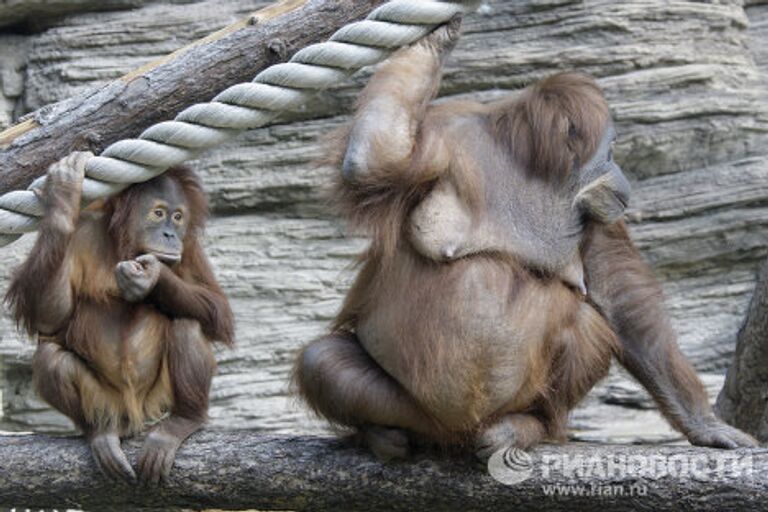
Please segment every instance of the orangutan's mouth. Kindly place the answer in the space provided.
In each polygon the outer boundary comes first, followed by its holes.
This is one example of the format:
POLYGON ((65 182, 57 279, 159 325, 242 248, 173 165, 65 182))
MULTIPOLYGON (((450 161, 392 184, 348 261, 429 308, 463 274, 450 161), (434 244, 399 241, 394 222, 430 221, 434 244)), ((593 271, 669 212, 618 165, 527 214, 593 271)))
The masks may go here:
POLYGON ((168 253, 164 252, 152 251, 152 253, 157 259, 166 264, 171 265, 180 262, 182 258, 180 253, 168 253))

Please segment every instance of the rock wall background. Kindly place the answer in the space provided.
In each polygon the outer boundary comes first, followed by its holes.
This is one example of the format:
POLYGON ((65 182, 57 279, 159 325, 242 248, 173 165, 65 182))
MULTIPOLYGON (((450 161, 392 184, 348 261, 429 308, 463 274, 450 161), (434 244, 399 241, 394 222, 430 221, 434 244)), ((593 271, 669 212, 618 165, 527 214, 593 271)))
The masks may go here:
MULTIPOLYGON (((683 350, 700 372, 714 398, 720 387, 754 283, 757 265, 768 253, 768 1, 540 0, 513 1, 491 0, 465 22, 465 34, 448 65, 442 95, 493 99, 558 70, 577 69, 596 75, 607 92, 618 126, 617 158, 634 182, 634 197, 629 217, 634 238, 662 280, 683 350)), ((213 389, 212 428, 246 428, 290 433, 323 431, 323 427, 288 397, 287 378, 295 348, 321 332, 334 313, 351 278, 350 262, 366 241, 345 237, 342 223, 325 213, 323 193, 331 172, 310 165, 319 152, 318 138, 343 121, 367 75, 363 72, 348 84, 322 97, 304 119, 257 130, 193 163, 203 175, 215 212, 207 234, 209 252, 238 319, 238 349, 219 352, 220 370, 213 389)), ((0 3, 0 130, 27 112, 98 85, 238 19, 269 2, 252 0, 153 1, 15 0, 0 3)), ((659 417, 646 393, 622 371, 616 368, 573 415, 574 437, 581 439, 651 442, 680 439, 659 417)), ((3 317, 0 321, 0 387, 3 393, 0 430, 69 431, 69 422, 43 405, 30 389, 28 361, 32 348, 3 317)), ((23 259, 33 240, 29 237, 0 252, 0 289, 5 290, 11 269, 23 259)))

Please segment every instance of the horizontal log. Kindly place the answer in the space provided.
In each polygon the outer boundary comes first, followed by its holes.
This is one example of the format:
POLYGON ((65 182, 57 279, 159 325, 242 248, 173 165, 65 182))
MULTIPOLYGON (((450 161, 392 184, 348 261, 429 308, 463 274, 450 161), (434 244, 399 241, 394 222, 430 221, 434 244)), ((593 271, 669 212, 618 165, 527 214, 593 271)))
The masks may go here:
MULTIPOLYGON (((113 509, 160 508, 352 511, 415 510, 456 511, 541 510, 554 511, 695 510, 700 511, 763 510, 768 499, 768 449, 727 451, 681 446, 640 446, 589 444, 545 445, 534 450, 527 461, 525 455, 513 454, 507 467, 494 460, 494 472, 505 484, 490 476, 486 466, 472 457, 422 452, 410 461, 383 464, 348 440, 317 437, 274 436, 248 432, 201 432, 193 435, 179 451, 171 478, 161 490, 143 490, 107 481, 97 473, 85 443, 79 438, 57 438, 40 435, 0 436, 0 507, 113 509), (512 484, 523 475, 530 478, 512 484)), ((132 439, 124 443, 129 459, 135 462, 141 441, 132 439)))
POLYGON ((99 89, 87 91, 70 99, 46 107, 27 116, 18 124, 0 133, 0 195, 10 191, 24 188, 47 169, 48 165, 75 150, 88 150, 98 153, 114 141, 137 136, 145 128, 160 121, 172 119, 176 113, 193 104, 209 100, 222 90, 234 84, 250 81, 258 72, 275 63, 286 60, 301 48, 326 39, 340 27, 363 18, 384 0, 283 0, 184 48, 135 70, 99 89))

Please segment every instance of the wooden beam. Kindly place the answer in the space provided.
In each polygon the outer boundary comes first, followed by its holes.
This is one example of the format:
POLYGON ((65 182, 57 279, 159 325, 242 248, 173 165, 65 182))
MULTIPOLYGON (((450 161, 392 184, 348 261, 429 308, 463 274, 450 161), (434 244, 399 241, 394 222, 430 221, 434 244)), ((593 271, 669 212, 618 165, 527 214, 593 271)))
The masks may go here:
POLYGON ((95 91, 87 91, 70 99, 46 107, 25 117, 21 122, 0 133, 0 195, 12 190, 22 189, 47 169, 48 165, 75 150, 88 150, 98 153, 110 144, 120 139, 137 136, 144 128, 161 121, 172 119, 178 112, 195 103, 207 101, 224 89, 237 83, 250 81, 258 72, 275 63, 286 60, 298 50, 313 43, 323 41, 343 25, 363 18, 384 0, 285 0, 249 15, 245 18, 167 56, 139 68, 95 91))
MULTIPOLYGON (((531 453, 530 479, 509 485, 499 483, 473 455, 457 456, 423 453, 409 461, 382 463, 349 441, 317 437, 264 435, 252 432, 201 432, 192 436, 180 450, 170 480, 161 490, 146 490, 107 481, 97 473, 86 444, 81 438, 54 438, 41 435, 0 436, 0 507, 91 510, 172 508, 241 510, 384 511, 430 510, 448 512, 535 510, 601 512, 642 510, 665 511, 694 510, 701 511, 764 510, 768 499, 768 449, 728 451, 684 446, 643 446, 579 444, 541 446, 531 453)), ((140 447, 139 439, 123 443, 129 458, 134 464, 140 447)))

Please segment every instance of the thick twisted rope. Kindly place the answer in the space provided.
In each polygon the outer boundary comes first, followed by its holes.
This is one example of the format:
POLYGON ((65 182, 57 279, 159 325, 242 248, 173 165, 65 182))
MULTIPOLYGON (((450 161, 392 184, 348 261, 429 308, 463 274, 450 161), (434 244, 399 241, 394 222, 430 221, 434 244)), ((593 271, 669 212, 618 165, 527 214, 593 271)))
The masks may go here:
MULTIPOLYGON (((208 103, 196 104, 179 113, 174 120, 159 123, 148 128, 136 139, 121 140, 107 147, 100 155, 89 160, 86 166, 86 178, 83 183, 83 198, 85 203, 115 194, 132 184, 146 181, 161 174, 170 167, 195 157, 205 150, 229 140, 242 131, 267 125, 283 111, 299 111, 316 92, 340 83, 361 68, 381 61, 398 48, 415 42, 457 14, 473 9, 478 2, 466 0, 393 0, 372 11, 366 20, 352 23, 341 28, 326 42, 311 45, 297 52, 289 62, 274 65, 260 72, 252 82, 237 84, 225 90, 208 103)), ((23 234, 35 230, 43 213, 43 206, 36 192, 42 189, 45 175, 33 182, 27 190, 10 192, 0 197, 0 247, 11 243, 23 234)))

